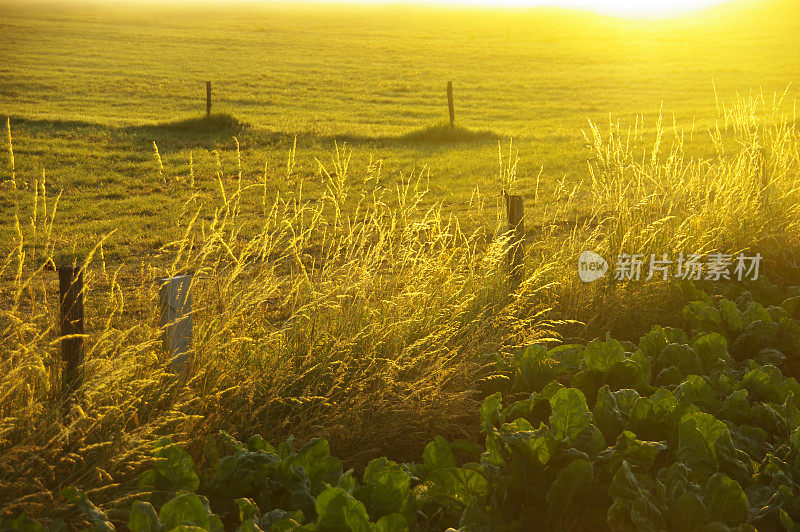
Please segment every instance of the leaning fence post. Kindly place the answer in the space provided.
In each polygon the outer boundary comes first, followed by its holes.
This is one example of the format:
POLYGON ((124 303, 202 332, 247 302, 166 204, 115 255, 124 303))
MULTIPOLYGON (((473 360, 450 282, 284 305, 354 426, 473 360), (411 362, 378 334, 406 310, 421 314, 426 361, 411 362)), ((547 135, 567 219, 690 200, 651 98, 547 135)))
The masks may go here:
POLYGON ((192 276, 187 274, 173 277, 160 279, 159 299, 160 303, 160 325, 162 329, 162 346, 169 356, 171 369, 176 373, 181 373, 186 371, 188 352, 192 342, 192 300, 190 291, 192 276))
POLYGON ((83 270, 81 264, 58 266, 60 297, 60 328, 61 336, 60 343, 64 367, 62 377, 63 389, 68 398, 75 392, 83 384, 83 342, 84 326, 83 289, 83 270))
POLYGON ((449 111, 450 123, 451 129, 455 124, 454 104, 453 95, 453 82, 448 80, 447 89, 447 95, 449 111))
POLYGON ((206 81, 206 105, 207 117, 210 117, 211 113, 212 102, 211 91, 211 81, 206 81))
POLYGON ((510 278, 515 288, 520 284, 524 276, 524 236, 525 232, 524 223, 524 208, 523 197, 520 195, 511 195, 505 194, 506 210, 509 231, 513 231, 508 246, 506 258, 510 278))

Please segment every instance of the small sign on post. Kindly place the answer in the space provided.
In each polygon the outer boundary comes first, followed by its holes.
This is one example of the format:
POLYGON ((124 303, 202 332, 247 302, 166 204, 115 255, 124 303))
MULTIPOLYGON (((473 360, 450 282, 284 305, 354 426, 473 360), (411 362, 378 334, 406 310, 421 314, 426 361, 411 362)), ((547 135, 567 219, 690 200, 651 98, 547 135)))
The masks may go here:
POLYGON ((447 91, 447 95, 449 111, 450 123, 451 129, 455 124, 454 104, 453 95, 453 82, 448 80, 447 91))
POLYGON ((79 389, 83 382, 83 344, 84 324, 83 289, 83 272, 82 265, 75 265, 57 266, 59 279, 60 303, 60 330, 61 336, 60 343, 64 367, 62 377, 64 394, 69 398, 79 389))
POLYGON ((211 93, 211 81, 206 81, 206 105, 207 117, 210 117, 211 115, 212 100, 211 93))
POLYGON ((171 369, 176 373, 182 373, 186 371, 188 354, 192 341, 192 302, 190 290, 192 279, 192 275, 182 275, 160 280, 159 298, 160 302, 160 325, 162 329, 162 341, 163 349, 171 356, 170 363, 171 369))
POLYGON ((509 243, 506 257, 507 261, 509 276, 513 284, 514 288, 518 287, 524 277, 524 237, 525 233, 524 222, 524 208, 523 197, 520 195, 510 195, 506 193, 505 197, 507 216, 509 231, 513 231, 509 243))

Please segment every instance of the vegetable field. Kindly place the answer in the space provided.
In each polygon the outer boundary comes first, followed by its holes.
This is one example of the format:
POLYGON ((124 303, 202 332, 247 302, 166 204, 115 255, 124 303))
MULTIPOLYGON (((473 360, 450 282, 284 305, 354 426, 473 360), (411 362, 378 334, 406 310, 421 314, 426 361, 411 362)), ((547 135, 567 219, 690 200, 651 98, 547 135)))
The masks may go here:
MULTIPOLYGON (((360 475, 345 469, 324 439, 313 439, 298 448, 290 438, 276 446, 255 435, 245 444, 223 433, 229 454, 219 459, 211 476, 201 476, 191 455, 165 437, 154 446, 155 466, 141 475, 138 486, 145 494, 129 508, 127 523, 132 532, 165 530, 312 531, 344 531, 458 530, 462 531, 585 530, 795 530, 800 517, 800 385, 796 379, 800 349, 800 295, 766 308, 745 291, 734 301, 722 298, 717 302, 688 283, 683 287, 690 301, 683 310, 689 330, 656 326, 636 344, 608 338, 583 345, 528 346, 517 351, 505 369, 514 381, 505 394, 498 392, 486 398, 477 413, 484 439, 479 443, 461 439, 449 441, 439 436, 426 445, 420 461, 400 464, 384 457, 371 460, 360 475)), ((61 493, 84 513, 94 530, 111 530, 110 519, 82 493, 70 487, 61 493)), ((59 524, 44 527, 21 515, 0 525, 1 530, 56 530, 59 524)))

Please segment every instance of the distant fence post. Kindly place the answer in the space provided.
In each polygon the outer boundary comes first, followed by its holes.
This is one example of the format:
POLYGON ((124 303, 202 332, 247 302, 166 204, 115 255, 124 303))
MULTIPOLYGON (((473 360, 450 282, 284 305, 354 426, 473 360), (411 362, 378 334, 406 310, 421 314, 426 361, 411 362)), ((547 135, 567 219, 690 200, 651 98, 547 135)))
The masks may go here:
POLYGON ((524 223, 524 208, 523 197, 520 195, 511 195, 505 194, 506 211, 509 229, 513 233, 509 242, 506 258, 510 278, 515 288, 520 284, 524 276, 524 236, 525 232, 524 223))
POLYGON ((171 369, 176 373, 184 373, 187 369, 187 354, 192 342, 192 300, 190 290, 192 275, 180 275, 174 277, 160 279, 159 299, 160 303, 160 325, 162 329, 162 341, 163 349, 171 356, 170 363, 171 369))
POLYGON ((59 279, 60 297, 60 326, 61 338, 60 343, 64 367, 62 377, 63 389, 68 398, 83 384, 83 344, 84 322, 83 273, 81 264, 73 265, 63 265, 57 267, 59 279))
POLYGON ((451 128, 454 127, 455 123, 454 102, 453 97, 453 82, 448 80, 447 89, 447 95, 449 111, 450 123, 451 128))
POLYGON ((206 105, 207 117, 211 116, 212 99, 211 92, 211 81, 206 81, 206 105))

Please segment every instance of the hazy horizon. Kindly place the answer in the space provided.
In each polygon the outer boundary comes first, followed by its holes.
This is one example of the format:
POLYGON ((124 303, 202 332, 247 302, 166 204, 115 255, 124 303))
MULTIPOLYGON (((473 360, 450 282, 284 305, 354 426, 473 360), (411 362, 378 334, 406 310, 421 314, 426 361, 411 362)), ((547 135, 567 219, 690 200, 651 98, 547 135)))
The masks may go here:
POLYGON ((214 5, 260 5, 269 4, 285 6, 332 5, 350 5, 384 7, 391 6, 425 6, 436 7, 503 9, 516 10, 561 9, 571 11, 592 12, 604 15, 621 16, 671 16, 688 14, 727 4, 753 5, 770 3, 771 0, 664 0, 644 3, 632 0, 302 0, 298 1, 280 0, 119 0, 0 0, 0 5, 5 4, 53 3, 78 6, 97 4, 140 4, 177 5, 185 4, 193 6, 214 5))

